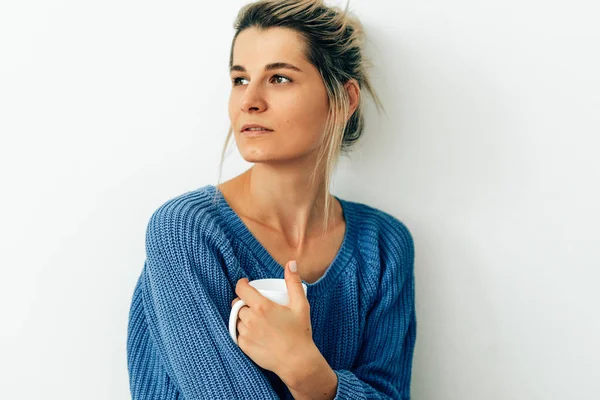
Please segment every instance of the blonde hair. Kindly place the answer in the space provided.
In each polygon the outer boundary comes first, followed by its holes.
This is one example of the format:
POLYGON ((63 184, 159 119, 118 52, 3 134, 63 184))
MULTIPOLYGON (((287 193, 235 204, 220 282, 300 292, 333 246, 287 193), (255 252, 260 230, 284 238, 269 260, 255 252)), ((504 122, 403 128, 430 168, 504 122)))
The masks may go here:
MULTIPOLYGON (((235 34, 231 46, 229 68, 233 63, 233 50, 236 38, 245 29, 253 27, 263 30, 273 27, 285 27, 297 31, 305 44, 307 60, 314 65, 321 74, 329 100, 329 111, 324 133, 321 137, 321 144, 314 169, 311 175, 311 184, 314 184, 315 177, 323 162, 325 194, 324 221, 323 228, 326 233, 332 209, 329 190, 332 175, 340 155, 346 154, 362 135, 364 127, 364 118, 362 109, 363 97, 361 95, 358 106, 350 118, 346 120, 350 104, 349 94, 343 85, 351 79, 357 80, 361 91, 365 90, 370 94, 379 110, 383 107, 369 80, 367 68, 373 65, 363 55, 365 36, 362 25, 359 20, 348 12, 348 3, 344 11, 336 6, 326 6, 322 0, 260 0, 248 4, 241 8, 234 23, 235 34)), ((220 182, 225 153, 234 128, 230 126, 221 155, 219 178, 220 182)))

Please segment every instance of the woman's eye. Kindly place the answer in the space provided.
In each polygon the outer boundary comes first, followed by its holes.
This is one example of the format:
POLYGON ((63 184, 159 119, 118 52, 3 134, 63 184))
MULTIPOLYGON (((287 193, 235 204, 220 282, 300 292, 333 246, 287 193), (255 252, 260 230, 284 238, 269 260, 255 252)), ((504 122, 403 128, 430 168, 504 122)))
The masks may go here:
POLYGON ((246 79, 241 77, 237 77, 232 79, 233 85, 235 86, 239 85, 239 80, 246 79))
MULTIPOLYGON (((273 79, 278 80, 281 78, 287 80, 291 82, 291 79, 288 78, 284 76, 280 75, 275 75, 274 74, 273 79)), ((280 83, 282 82, 277 82, 280 83)))
MULTIPOLYGON (((291 82, 291 79, 286 77, 282 75, 274 75, 271 79, 271 81, 277 83, 277 84, 284 83, 286 82, 281 79, 291 82)), ((246 80, 246 78, 240 77, 236 77, 232 79, 233 86, 238 86, 242 84, 241 80, 246 80)))

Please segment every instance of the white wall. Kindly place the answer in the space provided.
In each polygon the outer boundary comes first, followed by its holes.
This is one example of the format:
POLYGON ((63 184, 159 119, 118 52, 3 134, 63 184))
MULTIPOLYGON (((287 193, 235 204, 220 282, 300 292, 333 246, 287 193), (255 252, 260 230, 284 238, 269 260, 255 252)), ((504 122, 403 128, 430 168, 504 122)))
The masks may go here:
MULTIPOLYGON (((369 35, 368 53, 374 60, 373 81, 388 111, 387 118, 367 103, 367 131, 356 153, 341 163, 334 190, 341 197, 377 206, 401 218, 413 232, 416 249, 418 335, 413 372, 414 400, 597 399, 600 391, 599 245, 600 162, 596 156, 600 142, 600 26, 596 23, 600 7, 591 0, 418 1, 352 0, 351 7, 362 20, 369 35)), ((167 199, 217 180, 220 149, 227 129, 228 55, 234 16, 244 1, 213 2, 211 12, 205 2, 6 0, 0 1, 0 266, 0 397, 7 399, 128 399, 129 394, 125 347, 128 312, 133 287, 144 263, 145 226, 152 212, 167 199)), ((224 180, 248 167, 235 150, 227 158, 224 180)))

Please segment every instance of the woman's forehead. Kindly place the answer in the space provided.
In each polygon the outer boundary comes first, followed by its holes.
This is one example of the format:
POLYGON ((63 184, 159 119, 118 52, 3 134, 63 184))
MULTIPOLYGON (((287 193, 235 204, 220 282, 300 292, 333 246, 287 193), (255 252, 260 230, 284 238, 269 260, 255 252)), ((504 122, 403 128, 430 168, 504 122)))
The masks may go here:
POLYGON ((300 36, 296 31, 286 28, 279 27, 262 30, 253 27, 243 31, 238 35, 234 44, 233 55, 233 64, 241 65, 250 68, 262 67, 270 63, 277 62, 286 62, 292 64, 296 64, 305 62, 304 44, 300 36))

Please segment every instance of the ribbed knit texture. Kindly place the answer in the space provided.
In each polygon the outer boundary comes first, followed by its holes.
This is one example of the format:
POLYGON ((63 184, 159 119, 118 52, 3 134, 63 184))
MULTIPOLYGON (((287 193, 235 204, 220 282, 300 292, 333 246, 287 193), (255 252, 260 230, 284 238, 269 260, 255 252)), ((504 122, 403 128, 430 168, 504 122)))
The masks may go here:
MULTIPOLYGON (((239 279, 284 278, 284 270, 258 241, 212 184, 168 200, 152 214, 146 232, 146 259, 133 293, 128 325, 127 350, 130 389, 133 400, 166 399, 292 399, 291 393, 277 375, 258 366, 234 343, 229 334, 228 323, 232 300, 237 297, 235 287, 239 279), (217 201, 212 201, 216 191, 217 201)), ((336 399, 409 399, 412 361, 416 337, 416 319, 414 299, 414 247, 411 234, 404 224, 391 215, 361 203, 336 198, 341 202, 346 223, 346 233, 337 255, 322 277, 312 285, 307 283, 314 342, 338 377, 336 399)))

